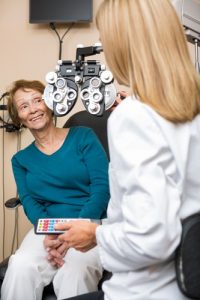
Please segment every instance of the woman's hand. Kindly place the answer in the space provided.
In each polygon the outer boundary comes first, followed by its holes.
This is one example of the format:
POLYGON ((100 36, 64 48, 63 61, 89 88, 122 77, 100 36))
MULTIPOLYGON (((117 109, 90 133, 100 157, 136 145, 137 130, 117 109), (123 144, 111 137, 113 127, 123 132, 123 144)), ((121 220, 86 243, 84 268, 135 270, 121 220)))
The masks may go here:
POLYGON ((96 246, 96 229, 99 225, 98 224, 83 220, 75 220, 77 221, 72 221, 65 223, 55 224, 55 228, 59 230, 65 230, 67 231, 63 234, 59 235, 58 239, 63 242, 67 244, 68 248, 72 247, 82 252, 85 252, 96 246))
POLYGON ((58 236, 59 235, 46 235, 43 242, 45 249, 48 251, 52 249, 56 249, 57 248, 61 245, 61 241, 59 241, 58 236))
POLYGON ((47 258, 51 265, 57 267, 57 268, 61 267, 64 263, 64 259, 63 259, 68 249, 68 247, 66 243, 65 242, 61 242, 58 238, 58 235, 46 235, 43 243, 45 248, 48 253, 47 258))

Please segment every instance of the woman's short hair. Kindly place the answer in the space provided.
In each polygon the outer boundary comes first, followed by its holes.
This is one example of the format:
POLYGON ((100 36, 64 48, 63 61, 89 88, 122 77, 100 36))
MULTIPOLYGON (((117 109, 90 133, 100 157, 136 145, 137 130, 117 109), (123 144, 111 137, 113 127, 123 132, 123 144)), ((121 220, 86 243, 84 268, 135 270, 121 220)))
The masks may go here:
POLYGON ((20 118, 19 120, 18 114, 14 101, 14 97, 15 93, 19 90, 27 91, 28 89, 32 89, 41 93, 42 94, 43 94, 45 86, 44 85, 42 82, 35 80, 30 81, 28 80, 22 80, 24 79, 20 80, 14 81, 12 85, 8 91, 9 94, 8 99, 8 111, 11 119, 14 124, 14 125, 19 126, 21 125, 20 118))
POLYGON ((160 115, 169 120, 176 123, 191 120, 200 112, 200 79, 190 58, 184 31, 177 14, 170 0, 104 0, 101 5, 97 14, 96 20, 105 55, 108 65, 119 83, 130 87, 133 94, 137 95, 141 101, 153 107, 160 115))

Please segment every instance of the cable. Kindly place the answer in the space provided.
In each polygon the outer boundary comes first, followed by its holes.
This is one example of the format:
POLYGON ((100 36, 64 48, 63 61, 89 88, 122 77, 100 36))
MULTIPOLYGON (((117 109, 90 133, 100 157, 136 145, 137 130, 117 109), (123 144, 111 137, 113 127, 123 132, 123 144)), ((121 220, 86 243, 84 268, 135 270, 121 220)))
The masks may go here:
MULTIPOLYGON (((3 248, 2 252, 3 251, 2 255, 3 257, 3 261, 5 258, 5 204, 4 206, 5 200, 5 164, 4 166, 5 162, 5 150, 4 152, 5 146, 5 131, 3 127, 2 140, 2 158, 3 160, 2 177, 3 175, 2 180, 2 187, 3 203, 3 248)), ((3 112, 3 120, 4 118, 4 110, 3 112)), ((4 103, 4 98, 3 100, 3 105, 4 103)))
MULTIPOLYGON (((21 132, 22 131, 18 132, 18 138, 17 149, 17 153, 20 149, 21 151, 21 132)), ((16 233, 17 239, 17 249, 19 245, 19 234, 18 229, 19 225, 18 227, 18 221, 17 223, 17 229, 16 233)), ((16 198, 18 196, 17 189, 16 191, 16 198)), ((17 207, 17 211, 18 213, 18 209, 17 207)), ((17 213, 17 217, 18 219, 18 215, 17 213)))
MULTIPOLYGON (((14 230, 13 234, 11 250, 11 255, 14 251, 14 247, 15 243, 16 240, 16 249, 18 248, 19 244, 19 225, 18 220, 19 222, 18 213, 18 208, 19 207, 15 208, 15 217, 14 230)), ((21 148, 21 131, 19 132, 17 132, 17 153, 21 148)), ((16 189, 16 199, 18 196, 17 190, 16 189)))
POLYGON ((9 95, 9 94, 10 93, 6 92, 2 94, 0 98, 0 101, 5 97, 9 95))
MULTIPOLYGON (((3 235, 2 239, 3 239, 2 251, 3 261, 5 257, 5 204, 4 206, 5 200, 5 164, 4 166, 5 160, 5 139, 4 120, 4 108, 3 110, 3 118, 1 117, 0 116, 0 120, 3 124, 2 129, 3 127, 2 140, 2 161, 3 159, 2 166, 3 166, 2 171, 2 187, 3 205, 3 235)), ((3 93, 0 98, 0 102, 3 98, 3 106, 5 105, 4 101, 4 97, 8 94, 7 93, 3 93)))
POLYGON ((56 28, 55 23, 52 23, 52 21, 49 25, 52 30, 55 31, 56 34, 59 40, 59 60, 63 59, 62 58, 62 48, 63 40, 66 35, 71 29, 75 23, 71 23, 62 36, 61 38, 56 28))
MULTIPOLYGON (((0 121, 3 125, 0 126, 3 130, 2 139, 2 159, 3 161, 2 166, 3 164, 2 173, 2 183, 3 189, 2 187, 3 201, 3 251, 3 259, 5 259, 5 223, 6 219, 5 202, 5 129, 7 133, 8 132, 17 132, 17 150, 18 152, 21 147, 21 135, 20 128, 11 123, 9 123, 3 119, 6 119, 5 118, 4 113, 5 109, 3 109, 3 118, 0 115, 0 121)), ((15 211, 15 215, 14 230, 13 234, 11 250, 11 254, 13 253, 14 249, 15 239, 16 241, 16 247, 18 248, 19 241, 18 232, 18 208, 16 208, 15 211)), ((2 107, 7 107, 4 102, 5 102, 5 97, 9 94, 6 92, 1 95, 0 100, 0 102, 3 98, 3 103, 2 107)), ((16 193, 16 198, 17 196, 17 191, 16 193)))
MULTIPOLYGON (((20 126, 17 126, 12 123, 8 123, 10 122, 4 120, 4 113, 3 115, 3 119, 0 115, 0 123, 1 121, 3 125, 0 125, 0 128, 5 128, 6 130, 6 132, 15 132, 20 130, 20 126)), ((0 98, 0 102, 3 98, 3 105, 0 105, 0 110, 4 111, 7 110, 7 105, 5 105, 4 101, 6 96, 10 95, 8 94, 10 93, 6 92, 2 94, 0 98)))
MULTIPOLYGON (((3 98, 3 101, 5 97, 9 95, 9 94, 10 93, 6 92, 2 94, 0 98, 0 102, 3 98)), ((0 105, 0 110, 7 110, 7 105, 3 104, 4 105, 0 105)), ((1 118, 1 120, 2 120, 2 119, 1 118)))

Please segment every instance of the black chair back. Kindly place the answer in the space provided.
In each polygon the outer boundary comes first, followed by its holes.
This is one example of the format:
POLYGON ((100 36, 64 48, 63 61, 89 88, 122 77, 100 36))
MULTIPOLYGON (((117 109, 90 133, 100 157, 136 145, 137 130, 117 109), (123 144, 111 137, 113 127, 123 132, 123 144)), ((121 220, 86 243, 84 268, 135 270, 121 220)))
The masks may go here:
POLYGON ((103 115, 104 116, 97 116, 90 114, 85 110, 76 113, 69 118, 63 126, 64 128, 76 126, 83 126, 91 128, 95 132, 106 152, 109 160, 109 158, 108 142, 107 137, 107 124, 108 116, 109 118, 111 112, 109 111, 105 111, 103 115))

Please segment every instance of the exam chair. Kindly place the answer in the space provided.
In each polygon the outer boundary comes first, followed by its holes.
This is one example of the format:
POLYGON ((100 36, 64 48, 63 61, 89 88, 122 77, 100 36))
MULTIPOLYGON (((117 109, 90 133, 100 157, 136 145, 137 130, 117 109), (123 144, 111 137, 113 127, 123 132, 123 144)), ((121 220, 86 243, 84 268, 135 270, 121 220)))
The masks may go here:
MULTIPOLYGON (((85 110, 76 113, 69 118, 66 122, 63 127, 65 128, 75 126, 83 126, 88 127, 93 129, 100 141, 109 159, 108 143, 107 138, 107 121, 109 116, 111 112, 109 111, 105 111, 103 115, 98 117, 90 114, 85 110)), ((43 296, 42 300, 56 300, 56 297, 54 292, 52 283, 49 284, 49 285, 44 288, 43 296)), ((4 277, 8 264, 9 257, 5 259, 0 263, 0 290, 4 277)), ((20 200, 19 198, 11 198, 5 202, 5 206, 10 209, 14 209, 21 205, 20 200)), ((101 289, 102 285, 102 283, 110 278, 112 274, 108 271, 104 270, 103 276, 100 281, 97 289, 101 289)))

